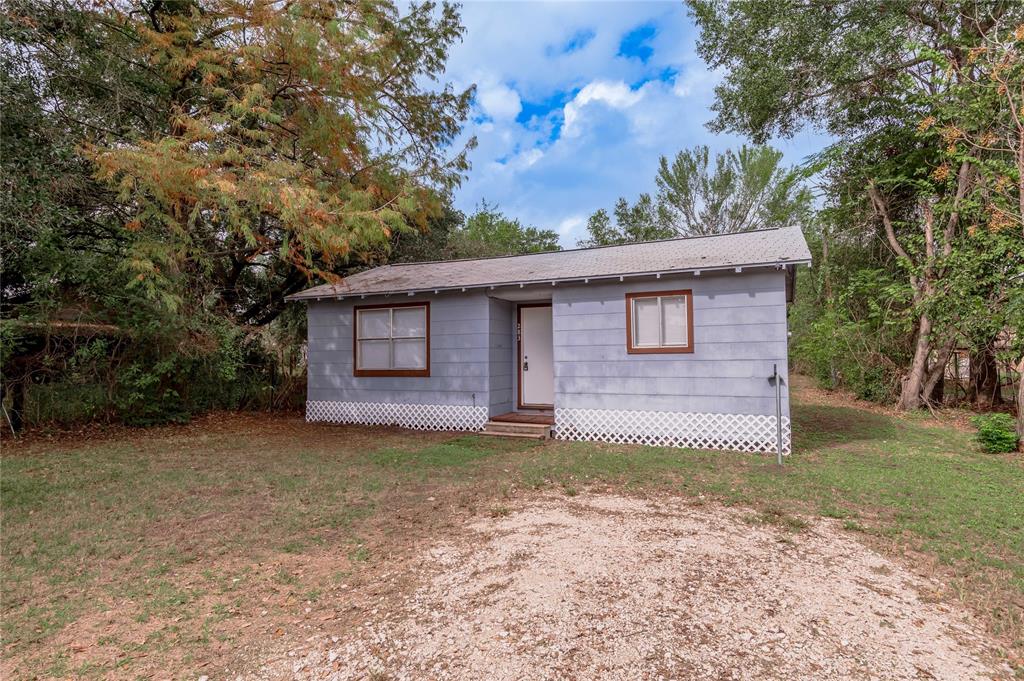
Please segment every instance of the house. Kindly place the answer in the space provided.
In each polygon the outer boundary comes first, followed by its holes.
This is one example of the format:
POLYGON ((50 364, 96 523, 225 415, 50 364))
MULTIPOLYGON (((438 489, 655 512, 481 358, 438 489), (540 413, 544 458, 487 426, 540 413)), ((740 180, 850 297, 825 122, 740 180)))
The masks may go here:
POLYGON ((776 451, 778 409, 784 452, 790 449, 787 344, 787 302, 791 302, 797 264, 810 264, 810 252, 799 228, 787 228, 494 258, 386 265, 295 294, 291 299, 308 302, 308 421, 397 425, 410 428, 479 431, 492 420, 548 420, 556 438, 751 451, 776 451), (776 370, 782 379, 779 405, 773 376, 776 370))

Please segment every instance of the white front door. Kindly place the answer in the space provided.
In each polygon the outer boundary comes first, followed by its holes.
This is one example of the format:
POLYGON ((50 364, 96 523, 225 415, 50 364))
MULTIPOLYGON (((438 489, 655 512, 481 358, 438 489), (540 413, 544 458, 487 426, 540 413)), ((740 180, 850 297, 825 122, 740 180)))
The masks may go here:
POLYGON ((552 407, 554 399, 552 306, 548 305, 540 306, 524 306, 519 307, 519 329, 520 407, 552 407))

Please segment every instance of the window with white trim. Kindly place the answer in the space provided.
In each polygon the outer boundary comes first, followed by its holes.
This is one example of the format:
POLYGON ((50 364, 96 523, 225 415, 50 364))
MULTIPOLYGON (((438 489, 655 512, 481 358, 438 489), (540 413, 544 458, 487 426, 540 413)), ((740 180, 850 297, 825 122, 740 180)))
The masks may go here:
POLYGON ((355 376, 429 376, 429 303, 386 306, 355 307, 355 376))
POLYGON ((627 352, 632 353, 688 353, 693 351, 692 291, 687 290, 644 293, 626 293, 627 315, 627 352))

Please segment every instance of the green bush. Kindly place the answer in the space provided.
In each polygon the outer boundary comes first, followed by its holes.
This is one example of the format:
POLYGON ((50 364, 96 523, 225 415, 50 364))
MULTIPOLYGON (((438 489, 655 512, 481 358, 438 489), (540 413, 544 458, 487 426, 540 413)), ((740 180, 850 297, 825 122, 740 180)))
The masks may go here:
POLYGON ((892 374, 887 367, 876 365, 872 366, 854 365, 845 372, 851 388, 859 399, 884 404, 892 402, 895 396, 895 382, 892 374))
POLYGON ((182 366, 183 362, 177 357, 172 357, 151 363, 134 363, 118 373, 118 387, 115 403, 119 416, 125 424, 135 426, 148 426, 166 423, 186 423, 189 419, 189 411, 181 393, 176 388, 187 375, 182 366))
POLYGON ((65 427, 100 419, 104 416, 109 400, 106 386, 94 383, 83 384, 75 381, 61 380, 30 385, 27 391, 24 418, 25 422, 32 425, 47 424, 65 427))
POLYGON ((1009 415, 1004 413, 994 413, 976 416, 972 419, 972 423, 978 428, 977 439, 982 448, 988 453, 1003 453, 1012 452, 1017 449, 1018 440, 1016 432, 1014 419, 1009 415))
POLYGON ((260 387, 271 382, 271 361, 267 353, 256 343, 250 341, 243 330, 221 320, 205 319, 203 324, 190 329, 188 342, 167 348, 154 341, 135 362, 121 369, 117 375, 116 407, 118 416, 129 425, 145 426, 166 423, 185 423, 195 414, 217 409, 237 409, 255 405, 255 395, 260 387))
MULTIPOLYGON (((297 408, 304 400, 304 368, 301 341, 305 334, 303 309, 282 316, 273 326, 256 331, 210 315, 197 314, 188 319, 188 327, 145 317, 141 322, 121 325, 138 331, 117 336, 89 338, 58 336, 51 341, 51 351, 28 377, 16 376, 20 381, 15 387, 24 387, 23 420, 28 427, 68 427, 89 421, 120 422, 134 426, 148 426, 166 423, 183 423, 198 414, 214 410, 297 408)), ((18 340, 9 324, 0 325, 0 354, 9 350, 18 340)), ((5 408, 14 408, 14 390, 4 390, 5 408)))
POLYGON ((883 404, 890 403, 896 398, 898 382, 898 367, 883 354, 883 350, 871 345, 877 342, 878 334, 868 325, 850 322, 834 312, 824 312, 820 317, 796 330, 791 348, 794 369, 814 377, 820 386, 827 389, 845 388, 851 390, 861 399, 883 404))

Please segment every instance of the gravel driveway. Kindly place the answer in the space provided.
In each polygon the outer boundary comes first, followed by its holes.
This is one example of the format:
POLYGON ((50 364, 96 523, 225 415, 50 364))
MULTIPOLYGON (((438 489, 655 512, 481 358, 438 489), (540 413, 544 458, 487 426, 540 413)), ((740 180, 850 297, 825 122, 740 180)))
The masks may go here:
POLYGON ((413 563, 421 586, 394 607, 376 613, 348 637, 310 641, 309 647, 264 669, 265 676, 311 679, 690 679, 850 679, 969 679, 1007 676, 1008 672, 990 662, 988 642, 966 612, 928 598, 941 587, 862 546, 830 520, 796 532, 752 521, 752 512, 712 506, 695 506, 673 499, 648 500, 590 495, 539 498, 504 516, 472 523, 459 541, 434 545, 413 563))

